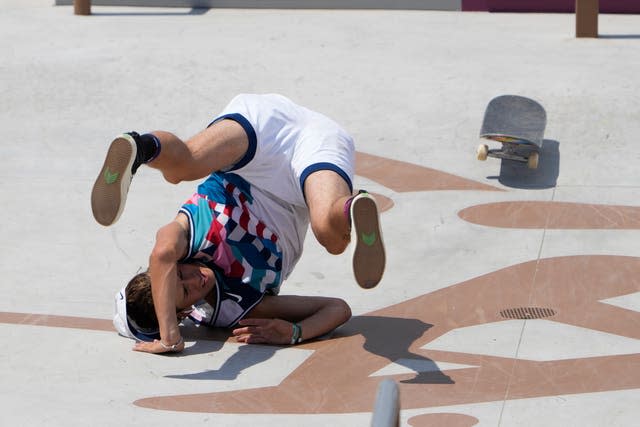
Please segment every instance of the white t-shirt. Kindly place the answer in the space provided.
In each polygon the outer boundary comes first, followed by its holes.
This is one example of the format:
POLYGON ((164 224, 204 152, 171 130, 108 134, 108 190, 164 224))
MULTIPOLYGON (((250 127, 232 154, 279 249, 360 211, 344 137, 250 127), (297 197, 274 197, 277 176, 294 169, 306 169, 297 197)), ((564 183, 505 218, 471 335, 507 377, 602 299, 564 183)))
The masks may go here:
POLYGON ((251 208, 253 214, 271 228, 278 236, 278 241, 283 255, 282 278, 286 279, 301 256, 303 245, 309 222, 308 210, 303 193, 304 181, 311 173, 320 170, 333 170, 345 179, 351 190, 354 172, 355 154, 353 139, 344 129, 328 117, 298 105, 282 95, 272 94, 259 95, 251 94, 242 94, 235 97, 212 123, 226 119, 237 121, 246 130, 249 140, 249 148, 243 159, 224 172, 232 172, 239 175, 249 183, 254 201, 251 208))

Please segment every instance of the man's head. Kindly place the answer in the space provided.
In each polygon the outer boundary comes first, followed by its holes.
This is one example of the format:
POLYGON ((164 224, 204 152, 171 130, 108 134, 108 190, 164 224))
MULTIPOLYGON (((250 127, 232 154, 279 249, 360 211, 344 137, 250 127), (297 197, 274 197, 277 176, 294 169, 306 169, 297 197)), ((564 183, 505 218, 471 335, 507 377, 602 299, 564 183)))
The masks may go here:
POLYGON ((144 341, 152 341, 155 339, 160 339, 159 329, 151 292, 151 282, 148 272, 143 272, 135 275, 126 286, 121 289, 115 296, 115 311, 113 321, 114 326, 119 334, 129 338, 144 341))
MULTIPOLYGON (((151 341, 159 338, 159 329, 152 295, 151 280, 149 272, 144 272, 135 275, 121 291, 116 294, 116 308, 113 323, 119 333, 124 336, 145 341, 151 341)), ((201 263, 182 263, 177 265, 176 296, 176 313, 180 313, 206 297, 215 287, 216 279, 212 270, 201 263)))
POLYGON ((126 312, 130 319, 134 319, 135 323, 140 327, 144 329, 158 329, 158 323, 152 296, 151 285, 151 280, 147 271, 136 275, 130 280, 126 287, 126 312))

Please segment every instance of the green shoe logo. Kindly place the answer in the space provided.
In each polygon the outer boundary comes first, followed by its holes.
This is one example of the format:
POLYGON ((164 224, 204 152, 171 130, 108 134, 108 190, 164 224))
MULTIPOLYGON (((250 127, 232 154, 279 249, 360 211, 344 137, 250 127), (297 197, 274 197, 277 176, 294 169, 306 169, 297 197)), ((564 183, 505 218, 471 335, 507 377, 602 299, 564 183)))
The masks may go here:
POLYGON ((376 233, 374 232, 369 234, 363 233, 362 232, 361 238, 363 243, 368 246, 372 246, 375 243, 376 239, 376 233))
POLYGON ((119 175, 119 173, 117 172, 110 172, 109 168, 107 167, 104 174, 104 178, 107 184, 113 184, 117 179, 119 175))

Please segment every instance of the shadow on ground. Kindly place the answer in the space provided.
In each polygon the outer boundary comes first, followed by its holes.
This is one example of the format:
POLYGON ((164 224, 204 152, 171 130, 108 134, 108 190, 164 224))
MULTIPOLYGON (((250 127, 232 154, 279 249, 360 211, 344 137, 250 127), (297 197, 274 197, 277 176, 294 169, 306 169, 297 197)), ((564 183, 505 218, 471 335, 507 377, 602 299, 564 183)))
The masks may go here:
POLYGON ((559 145, 558 141, 545 139, 540 152, 539 164, 537 169, 529 169, 526 163, 503 159, 501 163, 500 176, 490 176, 489 179, 497 179, 502 185, 513 188, 524 189, 542 189, 555 188, 559 174, 560 160, 559 145))

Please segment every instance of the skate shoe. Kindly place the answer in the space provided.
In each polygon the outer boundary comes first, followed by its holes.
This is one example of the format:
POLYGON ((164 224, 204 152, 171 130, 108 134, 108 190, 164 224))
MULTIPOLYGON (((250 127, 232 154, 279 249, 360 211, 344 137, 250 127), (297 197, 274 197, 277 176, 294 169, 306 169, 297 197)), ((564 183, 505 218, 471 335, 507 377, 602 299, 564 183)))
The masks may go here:
POLYGON ((134 132, 120 135, 112 141, 107 153, 103 166, 94 184, 91 197, 91 204, 94 217, 99 224, 109 226, 116 222, 122 213, 124 208, 129 187, 133 176, 141 163, 136 160, 138 150, 135 138, 139 135, 134 132))
POLYGON ((353 252, 353 270, 356 281, 360 287, 367 289, 375 287, 380 281, 384 272, 386 259, 377 206, 372 196, 366 192, 362 192, 353 198, 350 208, 350 214, 352 225, 352 240, 355 233, 355 244, 353 252))

